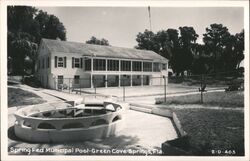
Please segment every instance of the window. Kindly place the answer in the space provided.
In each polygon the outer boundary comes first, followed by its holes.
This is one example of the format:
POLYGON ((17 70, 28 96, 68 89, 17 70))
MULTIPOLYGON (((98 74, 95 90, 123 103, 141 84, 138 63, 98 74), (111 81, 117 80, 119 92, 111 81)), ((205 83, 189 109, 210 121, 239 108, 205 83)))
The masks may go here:
POLYGON ((152 62, 143 62, 143 71, 150 72, 152 72, 152 62))
POLYGON ((167 64, 162 64, 162 70, 166 70, 167 68, 167 64))
POLYGON ((133 86, 137 86, 141 85, 141 75, 133 75, 132 78, 132 84, 133 86))
POLYGON ((75 68, 79 68, 80 66, 80 58, 75 58, 74 61, 74 66, 75 68))
POLYGON ((106 69, 106 60, 104 59, 94 59, 93 62, 93 70, 101 71, 105 71, 106 69))
POLYGON ((119 71, 119 60, 108 60, 108 71, 119 71))
POLYGON ((133 61, 132 64, 133 65, 132 68, 133 71, 142 71, 142 66, 141 68, 142 62, 138 61, 133 61))
POLYGON ((82 58, 76 58, 72 57, 72 68, 82 68, 82 58))
POLYGON ((58 67, 64 67, 64 61, 63 57, 58 57, 58 67))
POLYGON ((80 76, 79 75, 75 75, 74 78, 74 84, 80 84, 80 76))
POLYGON ((107 75, 107 86, 110 87, 118 87, 119 83, 119 76, 117 75, 107 75))
POLYGON ((143 85, 149 85, 150 81, 150 79, 149 75, 143 75, 143 85))
POLYGON ((47 57, 47 68, 50 68, 50 57, 47 57))
POLYGON ((121 86, 130 86, 131 84, 131 75, 121 75, 121 80, 120 78, 121 83, 120 81, 121 86))
POLYGON ((121 71, 131 71, 131 61, 121 61, 121 71))
POLYGON ((96 87, 105 87, 105 75, 93 75, 92 79, 93 81, 93 86, 96 87))
POLYGON ((85 65, 84 63, 85 71, 90 71, 91 69, 91 59, 87 59, 89 58, 85 59, 85 65))
POLYGON ((153 63, 153 71, 156 72, 160 72, 160 63, 153 63))
POLYGON ((58 75, 58 84, 63 84, 63 76, 62 75, 58 75))

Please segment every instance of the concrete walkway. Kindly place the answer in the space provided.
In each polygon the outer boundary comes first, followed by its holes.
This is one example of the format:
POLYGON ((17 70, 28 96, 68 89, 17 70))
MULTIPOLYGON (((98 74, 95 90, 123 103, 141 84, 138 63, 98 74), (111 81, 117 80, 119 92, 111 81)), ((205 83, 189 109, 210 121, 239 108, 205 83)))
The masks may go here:
MULTIPOLYGON (((47 149, 49 148, 55 150, 46 154, 58 154, 63 155, 65 154, 56 150, 61 149, 75 149, 86 150, 87 148, 91 149, 109 149, 132 150, 137 150, 134 155, 161 155, 161 144, 167 140, 171 140, 177 137, 177 134, 170 119, 168 118, 145 113, 132 110, 128 110, 125 114, 124 128, 115 136, 110 137, 103 140, 99 140, 91 141, 70 143, 52 144, 53 143, 46 144, 32 143, 28 143, 19 139, 14 135, 14 131, 13 127, 15 120, 14 113, 17 109, 14 107, 7 109, 9 110, 8 117, 8 131, 9 141, 8 139, 9 154, 27 154, 27 151, 22 151, 21 149, 47 149), (12 151, 14 149, 20 150, 18 152, 12 151)), ((24 85, 20 85, 19 88, 32 92, 43 98, 47 100, 47 103, 52 102, 60 102, 66 100, 73 100, 80 99, 89 94, 79 95, 66 93, 53 90, 39 88, 39 89, 34 88, 24 85)), ((75 151, 69 154, 78 155, 83 155, 83 153, 77 152, 75 151)), ((39 152, 34 152, 31 154, 39 154, 39 152)))
MULTIPOLYGON (((130 87, 125 87, 125 97, 127 98, 134 97, 151 96, 164 95, 164 86, 136 86, 132 87, 128 86, 130 87)), ((199 86, 188 86, 180 84, 168 84, 166 87, 166 91, 167 95, 178 94, 184 94, 192 92, 198 92, 198 90, 199 86)), ((113 95, 122 98, 124 93, 124 88, 122 87, 110 87, 108 88, 96 88, 96 93, 107 95, 113 95)), ((88 89, 82 89, 81 91, 84 93, 95 93, 95 89, 90 88, 88 89)), ((212 90, 224 89, 224 87, 208 87, 205 89, 209 91, 212 90)), ((80 91, 80 89, 76 90, 79 91, 80 91)))
MULTIPOLYGON (((167 118, 150 114, 148 114, 131 110, 129 110, 125 113, 124 118, 126 119, 124 123, 124 128, 115 136, 110 137, 102 140, 98 140, 81 142, 65 143, 51 143, 47 144, 31 143, 27 143, 16 138, 13 134, 13 129, 11 125, 15 124, 12 116, 9 117, 9 122, 12 122, 9 125, 9 154, 27 154, 27 152, 22 152, 22 151, 15 153, 10 151, 10 149, 20 149, 24 148, 29 149, 49 149, 49 148, 57 150, 60 149, 75 149, 86 150, 87 148, 91 149, 100 150, 111 149, 126 150, 126 151, 139 149, 144 151, 137 151, 134 155, 146 155, 146 151, 150 156, 150 152, 155 152, 154 156, 155 155, 161 155, 161 144, 166 141, 173 139, 177 137, 177 135, 171 121, 167 118)), ((49 152, 46 154, 65 155, 61 152, 55 151, 57 152, 49 152)), ((85 155, 75 151, 68 155, 85 155)), ((32 152, 31 155, 39 154, 39 152, 32 152)), ((122 155, 122 153, 119 154, 122 155)))

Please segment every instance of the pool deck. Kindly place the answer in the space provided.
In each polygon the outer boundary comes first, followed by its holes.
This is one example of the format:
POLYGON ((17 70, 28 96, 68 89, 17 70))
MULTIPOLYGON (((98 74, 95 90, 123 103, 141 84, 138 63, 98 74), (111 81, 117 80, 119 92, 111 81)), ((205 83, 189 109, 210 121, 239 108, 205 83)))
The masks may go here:
MULTIPOLYGON (((85 155, 78 151, 89 149, 110 149, 131 150, 137 149, 144 150, 139 152, 134 155, 147 155, 143 152, 158 152, 153 155, 160 155, 161 148, 161 144, 166 141, 178 137, 170 119, 165 117, 135 111, 131 110, 127 110, 124 115, 124 128, 114 136, 101 140, 67 143, 52 143, 46 144, 32 143, 28 143, 21 140, 14 136, 13 126, 15 119, 13 113, 9 113, 9 121, 8 125, 9 127, 8 131, 9 137, 8 144, 9 150, 9 154, 28 154, 24 151, 14 152, 13 148, 14 149, 46 149, 75 149, 77 148, 81 150, 69 153, 69 155, 85 155)), ((49 154, 64 155, 64 153, 55 150, 52 152, 42 153, 37 151, 31 153, 32 155, 43 154, 49 154)), ((119 153, 119 155, 127 155, 129 154, 119 153)), ((118 155, 116 154, 105 154, 108 155, 118 155)))

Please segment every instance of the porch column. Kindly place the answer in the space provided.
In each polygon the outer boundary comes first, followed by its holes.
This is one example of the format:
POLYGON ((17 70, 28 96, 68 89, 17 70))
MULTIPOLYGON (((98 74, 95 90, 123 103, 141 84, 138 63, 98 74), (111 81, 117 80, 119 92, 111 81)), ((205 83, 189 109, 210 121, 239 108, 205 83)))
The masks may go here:
POLYGON ((141 76, 141 86, 143 86, 143 73, 141 76))
POLYGON ((92 73, 91 71, 90 76, 91 88, 93 88, 93 82, 92 73))
POLYGON ((133 86, 133 82, 131 81, 133 81, 132 77, 133 75, 131 73, 130 78, 131 76, 130 81, 130 86, 132 87, 133 86))
POLYGON ((93 85, 93 77, 92 79, 93 75, 93 57, 91 57, 91 71, 90 75, 91 87, 91 88, 95 87, 93 85))

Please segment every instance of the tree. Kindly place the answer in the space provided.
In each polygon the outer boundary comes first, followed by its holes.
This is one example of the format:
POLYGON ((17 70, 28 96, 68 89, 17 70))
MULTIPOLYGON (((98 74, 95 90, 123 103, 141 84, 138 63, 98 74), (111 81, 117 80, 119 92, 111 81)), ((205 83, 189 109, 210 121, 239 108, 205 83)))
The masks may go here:
POLYGON ((140 31, 136 37, 136 42, 137 40, 138 44, 135 48, 139 49, 150 50, 151 50, 159 54, 160 55, 164 56, 165 58, 170 59, 172 55, 171 52, 171 43, 169 39, 169 37, 167 31, 163 30, 157 32, 156 34, 151 31, 150 31, 146 29, 143 34, 140 31))
POLYGON ((194 27, 188 27, 184 26, 186 27, 180 27, 181 37, 179 37, 178 30, 174 29, 162 30, 157 32, 156 34, 151 31, 147 30, 146 29, 143 33, 139 32, 136 37, 136 42, 137 40, 138 44, 135 48, 140 49, 151 50, 163 56, 168 59, 169 59, 170 64, 174 72, 178 74, 182 72, 191 68, 192 62, 192 54, 191 50, 192 46, 195 42, 198 36, 193 28, 194 27))
MULTIPOLYGON (((27 70, 31 70, 34 69, 29 67, 31 66, 25 66, 25 60, 27 60, 31 58, 33 58, 36 53, 37 49, 37 44, 31 41, 30 42, 32 36, 30 34, 22 32, 21 32, 14 35, 9 35, 16 37, 12 40, 11 41, 9 45, 9 51, 8 49, 9 56, 12 62, 12 66, 13 74, 19 74, 23 75, 25 74, 27 70)), ((9 34, 11 34, 10 32, 9 34)))
POLYGON ((240 62, 244 59, 244 30, 241 32, 234 35, 231 35, 226 27, 221 24, 212 24, 211 23, 210 28, 206 28, 206 32, 204 35, 203 41, 208 48, 210 53, 211 53, 211 58, 213 61, 213 70, 215 73, 222 72, 231 72, 237 69, 239 69, 240 62))
POLYGON ((223 50, 226 48, 226 44, 228 41, 232 41, 230 39, 230 34, 228 31, 227 27, 226 27, 221 24, 211 24, 209 28, 206 28, 206 32, 207 33, 203 34, 203 41, 208 48, 212 56, 213 62, 214 62, 213 67, 213 71, 217 73, 218 72, 224 70, 223 64, 224 65, 222 57, 223 50))
POLYGON ((244 30, 243 30, 239 33, 235 34, 236 41, 235 46, 235 51, 237 56, 236 61, 237 59, 237 69, 241 68, 240 67, 240 64, 241 62, 244 58, 244 30))
POLYGON ((134 47, 137 49, 151 50, 159 54, 160 46, 157 42, 156 44, 156 37, 154 33, 153 32, 146 29, 143 33, 139 32, 136 37, 136 40, 138 44, 138 45, 134 47))
POLYGON ((179 67, 179 59, 181 59, 179 52, 180 52, 179 36, 177 35, 179 35, 178 30, 174 29, 167 29, 167 31, 169 38, 170 44, 171 56, 169 60, 169 64, 171 67, 174 73, 178 73, 182 70, 179 67))
POLYGON ((157 50, 159 50, 158 53, 159 54, 166 58, 170 60, 172 56, 171 49, 171 44, 168 33, 166 30, 160 30, 162 31, 158 31, 155 35, 155 39, 154 37, 155 42, 158 46, 159 49, 157 50))
POLYGON ((183 27, 179 27, 180 33, 179 44, 180 42, 180 49, 179 54, 181 55, 179 59, 179 64, 181 67, 182 76, 185 73, 182 73, 186 70, 190 70, 192 69, 193 57, 193 51, 195 47, 197 38, 198 38, 198 33, 197 35, 193 27, 189 27, 185 26, 183 27))
POLYGON ((209 72, 210 68, 209 68, 211 63, 210 58, 210 57, 207 53, 207 49, 205 45, 203 44, 195 44, 193 50, 193 58, 192 69, 191 67, 192 74, 207 74, 209 72))
POLYGON ((101 39, 97 39, 96 37, 92 36, 89 41, 88 39, 86 42, 88 44, 94 44, 99 45, 110 46, 109 42, 107 42, 109 41, 103 38, 101 39))
MULTIPOLYGON (((36 57, 37 47, 40 42, 41 38, 45 38, 66 40, 66 31, 63 25, 56 16, 52 15, 48 15, 47 13, 40 10, 39 13, 36 8, 32 7, 24 6, 8 6, 7 10, 8 38, 8 44, 7 42, 8 50, 8 70, 13 72, 11 73, 21 75, 25 74, 27 70, 32 70, 32 73, 34 73, 34 68, 36 57)), ((11 74, 10 72, 7 73, 11 74)))

